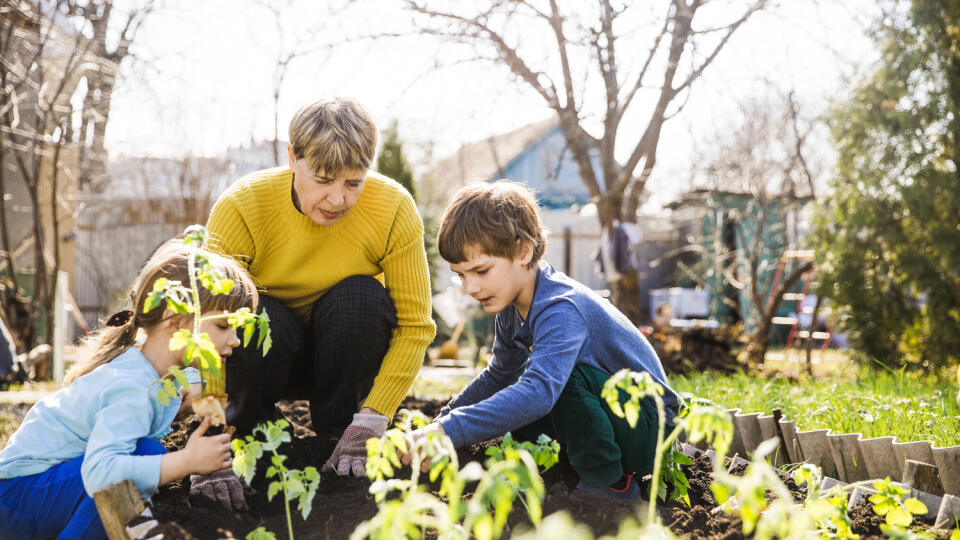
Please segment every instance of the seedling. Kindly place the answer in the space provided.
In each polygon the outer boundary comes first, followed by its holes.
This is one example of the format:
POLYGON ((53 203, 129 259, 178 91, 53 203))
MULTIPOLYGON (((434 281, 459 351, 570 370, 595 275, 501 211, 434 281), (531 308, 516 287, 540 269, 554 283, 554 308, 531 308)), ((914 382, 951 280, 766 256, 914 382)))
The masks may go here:
MULTIPOLYGON (((225 424, 223 409, 226 405, 225 380, 222 373, 222 361, 209 335, 200 332, 200 324, 207 319, 225 318, 233 329, 241 328, 244 346, 249 345, 255 329, 259 335, 257 345, 266 354, 271 345, 268 315, 264 312, 255 316, 248 307, 233 312, 204 315, 200 311, 199 285, 215 295, 228 294, 235 284, 219 269, 213 265, 205 252, 208 238, 206 229, 198 224, 185 229, 183 243, 190 251, 189 260, 189 286, 163 278, 156 280, 143 308, 144 314, 163 305, 177 315, 192 315, 193 321, 192 330, 179 329, 170 340, 170 350, 184 350, 183 362, 185 366, 195 366, 199 371, 203 381, 202 398, 193 401, 194 411, 201 416, 211 416, 214 424, 225 424)), ((178 394, 174 381, 183 388, 188 388, 189 384, 183 370, 175 366, 160 378, 157 399, 165 405, 178 394)))
POLYGON ((728 414, 713 403, 695 400, 676 420, 676 427, 664 438, 666 419, 663 400, 664 388, 647 373, 634 372, 624 369, 606 381, 601 394, 614 414, 626 419, 630 427, 635 427, 639 419, 640 405, 641 400, 651 398, 657 407, 658 419, 657 445, 655 454, 647 519, 647 524, 655 523, 657 498, 666 499, 666 482, 674 486, 670 497, 683 501, 689 506, 688 481, 680 468, 681 464, 691 464, 690 460, 675 448, 675 442, 683 430, 687 430, 691 441, 707 440, 719 455, 725 455, 733 435, 733 426, 728 414))
POLYGON ((914 515, 924 515, 927 511, 926 506, 920 501, 914 498, 903 498, 909 491, 891 483, 889 477, 881 481, 876 482, 872 485, 878 492, 869 498, 877 515, 885 517, 885 527, 881 527, 885 533, 892 532, 900 533, 912 524, 914 515))
MULTIPOLYGON (((268 500, 272 500, 279 491, 284 494, 284 506, 290 540, 294 539, 290 509, 290 502, 295 499, 302 517, 305 521, 312 509, 312 502, 319 484, 320 476, 315 467, 309 466, 303 470, 287 469, 284 464, 286 456, 278 453, 279 446, 291 440, 290 434, 285 429, 290 425, 283 419, 258 425, 251 434, 242 439, 233 439, 232 446, 234 457, 232 470, 249 485, 255 475, 257 462, 263 455, 265 451, 271 452, 271 465, 266 472, 266 478, 276 478, 268 485, 268 500), (263 441, 253 438, 259 434, 263 435, 263 441)), ((248 534, 247 540, 255 539, 274 538, 273 533, 267 531, 261 527, 248 534)))
POLYGON ((520 497, 533 524, 539 524, 542 513, 541 502, 545 493, 537 467, 538 463, 549 466, 556 462, 559 444, 543 436, 535 443, 520 443, 507 436, 503 445, 489 450, 485 468, 474 461, 460 468, 455 448, 449 438, 437 432, 430 432, 415 441, 411 435, 413 430, 428 423, 423 413, 401 410, 401 420, 381 438, 368 440, 367 476, 373 481, 370 490, 378 504, 378 514, 362 524, 351 534, 351 539, 387 539, 399 537, 423 538, 429 531, 434 531, 438 538, 489 540, 499 538, 516 498, 520 497), (432 483, 440 479, 439 497, 427 492, 420 483, 422 456, 430 456, 428 478, 432 483), (394 472, 402 466, 397 455, 398 450, 410 453, 412 459, 410 480, 393 478, 394 472), (467 482, 478 482, 473 495, 464 500, 463 492, 467 482))

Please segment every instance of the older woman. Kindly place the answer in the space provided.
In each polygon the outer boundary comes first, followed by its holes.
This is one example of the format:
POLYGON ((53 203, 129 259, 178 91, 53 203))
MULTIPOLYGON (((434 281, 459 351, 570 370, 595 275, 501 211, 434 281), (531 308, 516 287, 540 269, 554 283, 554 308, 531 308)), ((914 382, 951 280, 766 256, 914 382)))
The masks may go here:
POLYGON ((236 350, 227 363, 228 421, 242 432, 273 416, 276 400, 309 398, 313 427, 318 433, 346 428, 324 468, 342 474, 364 474, 367 438, 381 436, 417 374, 435 329, 431 319, 429 274, 423 242, 423 225, 411 195, 394 180, 369 171, 376 151, 378 129, 369 111, 351 99, 333 99, 307 104, 295 114, 290 124, 289 167, 257 171, 238 180, 223 193, 212 210, 207 226, 216 248, 236 258, 247 268, 262 291, 261 304, 270 317, 274 344, 265 356, 252 346, 236 350))

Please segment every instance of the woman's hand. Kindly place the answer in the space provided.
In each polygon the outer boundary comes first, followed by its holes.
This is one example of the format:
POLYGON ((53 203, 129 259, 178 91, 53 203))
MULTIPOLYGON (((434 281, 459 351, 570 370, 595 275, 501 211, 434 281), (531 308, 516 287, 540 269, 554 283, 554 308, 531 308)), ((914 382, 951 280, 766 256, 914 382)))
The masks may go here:
POLYGON ((183 451, 191 467, 191 472, 205 474, 224 469, 232 465, 232 457, 229 434, 224 434, 212 436, 204 436, 210 425, 210 417, 204 417, 200 425, 190 436, 183 451))

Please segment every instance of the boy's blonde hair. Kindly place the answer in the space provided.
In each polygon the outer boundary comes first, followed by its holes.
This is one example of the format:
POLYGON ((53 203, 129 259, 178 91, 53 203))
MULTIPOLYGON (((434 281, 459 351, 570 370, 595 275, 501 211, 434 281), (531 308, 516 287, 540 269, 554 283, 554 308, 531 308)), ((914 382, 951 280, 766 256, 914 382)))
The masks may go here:
POLYGON ((478 246, 488 255, 514 259, 520 255, 524 241, 531 244, 534 253, 528 266, 533 268, 544 253, 546 246, 546 233, 543 227, 538 203, 534 194, 523 184, 507 180, 501 180, 491 183, 479 183, 470 185, 457 192, 443 214, 438 235, 438 249, 441 256, 450 263, 459 263, 466 260, 465 250, 472 246, 478 246))
POLYGON ((373 163, 376 152, 378 137, 378 129, 372 114, 358 102, 349 98, 336 98, 313 102, 303 106, 294 114, 289 127, 289 137, 294 157, 298 159, 306 159, 313 172, 322 171, 328 175, 335 175, 345 169, 369 169, 373 163))
MULTIPOLYGON (((65 376, 64 385, 68 385, 79 377, 112 360, 135 343, 138 329, 151 327, 164 321, 165 303, 144 314, 144 306, 156 280, 163 278, 189 286, 190 280, 188 267, 189 263, 190 249, 184 245, 182 239, 176 238, 166 242, 158 248, 143 266, 130 291, 130 296, 132 315, 126 323, 118 327, 107 326, 84 340, 78 361, 65 376)), ((202 286, 198 285, 201 312, 235 311, 243 307, 256 311, 259 299, 257 290, 249 274, 233 259, 202 249, 201 254, 206 257, 212 265, 222 271, 234 284, 230 293, 215 295, 202 286)))

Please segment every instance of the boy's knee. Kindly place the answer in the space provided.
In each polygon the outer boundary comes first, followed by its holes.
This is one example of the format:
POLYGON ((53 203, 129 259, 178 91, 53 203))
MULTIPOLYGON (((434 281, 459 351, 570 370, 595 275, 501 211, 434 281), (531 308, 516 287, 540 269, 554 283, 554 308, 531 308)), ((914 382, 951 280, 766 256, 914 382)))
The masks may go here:
POLYGON ((162 455, 167 453, 166 449, 160 441, 150 438, 143 438, 138 440, 135 448, 134 455, 142 456, 155 455, 162 455))

